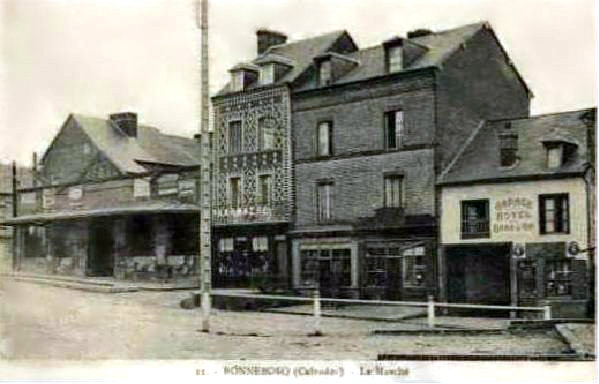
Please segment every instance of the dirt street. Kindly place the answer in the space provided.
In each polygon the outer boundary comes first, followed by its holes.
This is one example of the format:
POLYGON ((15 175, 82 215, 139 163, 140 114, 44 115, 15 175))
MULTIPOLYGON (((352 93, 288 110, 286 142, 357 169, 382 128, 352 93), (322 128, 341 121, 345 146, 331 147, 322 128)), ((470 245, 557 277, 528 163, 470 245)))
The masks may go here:
POLYGON ((391 323, 332 318, 321 318, 324 337, 307 337, 314 327, 311 317, 283 314, 215 311, 211 321, 212 331, 207 334, 199 331, 201 322, 200 311, 179 309, 179 301, 191 295, 186 291, 163 292, 141 292, 114 294, 92 293, 15 281, 6 279, 0 283, 0 357, 11 359, 172 359, 376 359, 377 353, 467 353, 560 353, 566 345, 551 333, 532 333, 527 335, 447 336, 375 336, 370 333, 375 329, 407 329, 421 327, 415 323, 391 323))

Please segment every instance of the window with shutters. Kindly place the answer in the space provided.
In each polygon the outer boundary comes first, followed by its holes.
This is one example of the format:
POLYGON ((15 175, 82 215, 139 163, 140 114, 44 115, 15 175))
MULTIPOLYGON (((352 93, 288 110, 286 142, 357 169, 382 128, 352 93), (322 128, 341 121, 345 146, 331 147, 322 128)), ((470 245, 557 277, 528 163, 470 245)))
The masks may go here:
POLYGON ((331 156, 333 151, 332 146, 332 121, 323 121, 318 123, 317 130, 317 155, 321 157, 331 156))
POLYGON ((402 191, 403 177, 400 175, 389 175, 384 177, 384 207, 389 208, 398 208, 402 207, 402 191))
POLYGON ((569 233, 569 199, 568 194, 554 194, 550 195, 539 195, 539 202, 540 224, 540 234, 569 233))
POLYGON ((320 223, 329 223, 332 219, 332 214, 333 198, 332 193, 334 184, 330 181, 322 181, 317 184, 316 202, 317 220, 320 223))
POLYGON ((404 127, 404 112, 400 110, 393 111, 387 112, 386 111, 384 120, 385 122, 385 148, 389 150, 392 149, 397 149, 401 147, 404 141, 405 130, 404 127))

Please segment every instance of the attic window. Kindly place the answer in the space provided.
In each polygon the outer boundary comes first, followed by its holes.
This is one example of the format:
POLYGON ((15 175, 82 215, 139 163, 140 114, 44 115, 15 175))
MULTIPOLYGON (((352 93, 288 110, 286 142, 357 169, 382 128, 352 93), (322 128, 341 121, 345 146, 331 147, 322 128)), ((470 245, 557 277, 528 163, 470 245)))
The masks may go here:
POLYGON ((231 81, 232 87, 234 92, 242 91, 244 88, 244 72, 242 71, 233 71, 235 72, 231 72, 231 81))
POLYGON ((402 46, 400 45, 395 45, 389 47, 387 51, 387 67, 389 73, 393 73, 398 72, 402 70, 403 59, 402 46))
POLYGON ((259 81, 261 85, 267 85, 272 84, 274 83, 274 79, 275 73, 274 64, 266 64, 260 67, 259 77, 259 81))
POLYGON ((505 134, 500 136, 500 146, 501 166, 510 166, 514 165, 517 159, 518 140, 518 136, 514 134, 505 134))
POLYGON ((324 60, 320 63, 319 76, 319 82, 321 86, 326 86, 331 84, 332 82, 332 73, 331 64, 330 60, 324 60))
POLYGON ((546 144, 547 154, 547 168, 557 168, 562 166, 563 160, 563 144, 554 143, 552 144, 546 144))

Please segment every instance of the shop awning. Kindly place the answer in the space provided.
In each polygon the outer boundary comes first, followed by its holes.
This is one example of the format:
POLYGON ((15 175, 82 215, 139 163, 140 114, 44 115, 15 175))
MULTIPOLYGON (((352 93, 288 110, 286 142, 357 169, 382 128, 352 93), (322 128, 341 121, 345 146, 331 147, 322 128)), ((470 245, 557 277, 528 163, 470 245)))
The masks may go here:
POLYGON ((200 213, 200 207, 193 204, 173 204, 158 202, 153 202, 142 205, 114 207, 85 210, 67 210, 43 213, 32 215, 25 215, 12 218, 7 218, 0 222, 0 225, 9 226, 23 224, 45 224, 53 221, 81 219, 98 217, 121 216, 141 214, 178 213, 200 213))

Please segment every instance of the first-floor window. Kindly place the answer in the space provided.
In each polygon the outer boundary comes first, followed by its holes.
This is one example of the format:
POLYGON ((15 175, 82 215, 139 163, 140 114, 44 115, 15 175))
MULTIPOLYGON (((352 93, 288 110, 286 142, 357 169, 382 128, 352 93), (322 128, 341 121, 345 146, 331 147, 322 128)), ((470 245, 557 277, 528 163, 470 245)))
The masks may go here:
POLYGON ((240 182, 240 178, 232 178, 230 179, 231 201, 231 207, 235 209, 241 207, 241 199, 240 182))
POLYGON ((242 148, 242 124, 239 120, 237 121, 231 121, 229 124, 229 153, 236 153, 241 152, 242 148))
POLYGON ((425 257, 425 247, 421 246, 405 250, 403 253, 403 287, 421 287, 425 285, 426 270, 425 257))
POLYGON ((569 233, 569 203, 568 194, 555 194, 551 195, 539 195, 540 229, 540 234, 563 233, 569 233))
POLYGON ((462 211, 461 214, 462 218, 461 225, 461 233, 463 239, 478 238, 489 238, 489 203, 487 199, 480 200, 462 201, 461 206, 462 211))
POLYGON ((317 155, 322 157, 325 156, 331 156, 333 151, 332 146, 332 121, 323 121, 318 124, 317 131, 317 155))
POLYGON ((396 149, 400 148, 403 143, 404 139, 404 113, 401 109, 396 111, 385 112, 385 145, 386 149, 396 149))
POLYGON ((325 223, 329 222, 332 218, 332 195, 333 183, 328 181, 323 182, 319 182, 317 185, 317 219, 319 223, 325 223))
POLYGON ((398 175, 392 175, 390 176, 385 176, 384 181, 384 206, 388 208, 398 208, 402 206, 402 177, 398 175))
POLYGON ((572 281, 572 271, 571 260, 567 259, 558 260, 548 261, 545 266, 546 274, 546 293, 548 297, 563 296, 571 295, 572 281))

